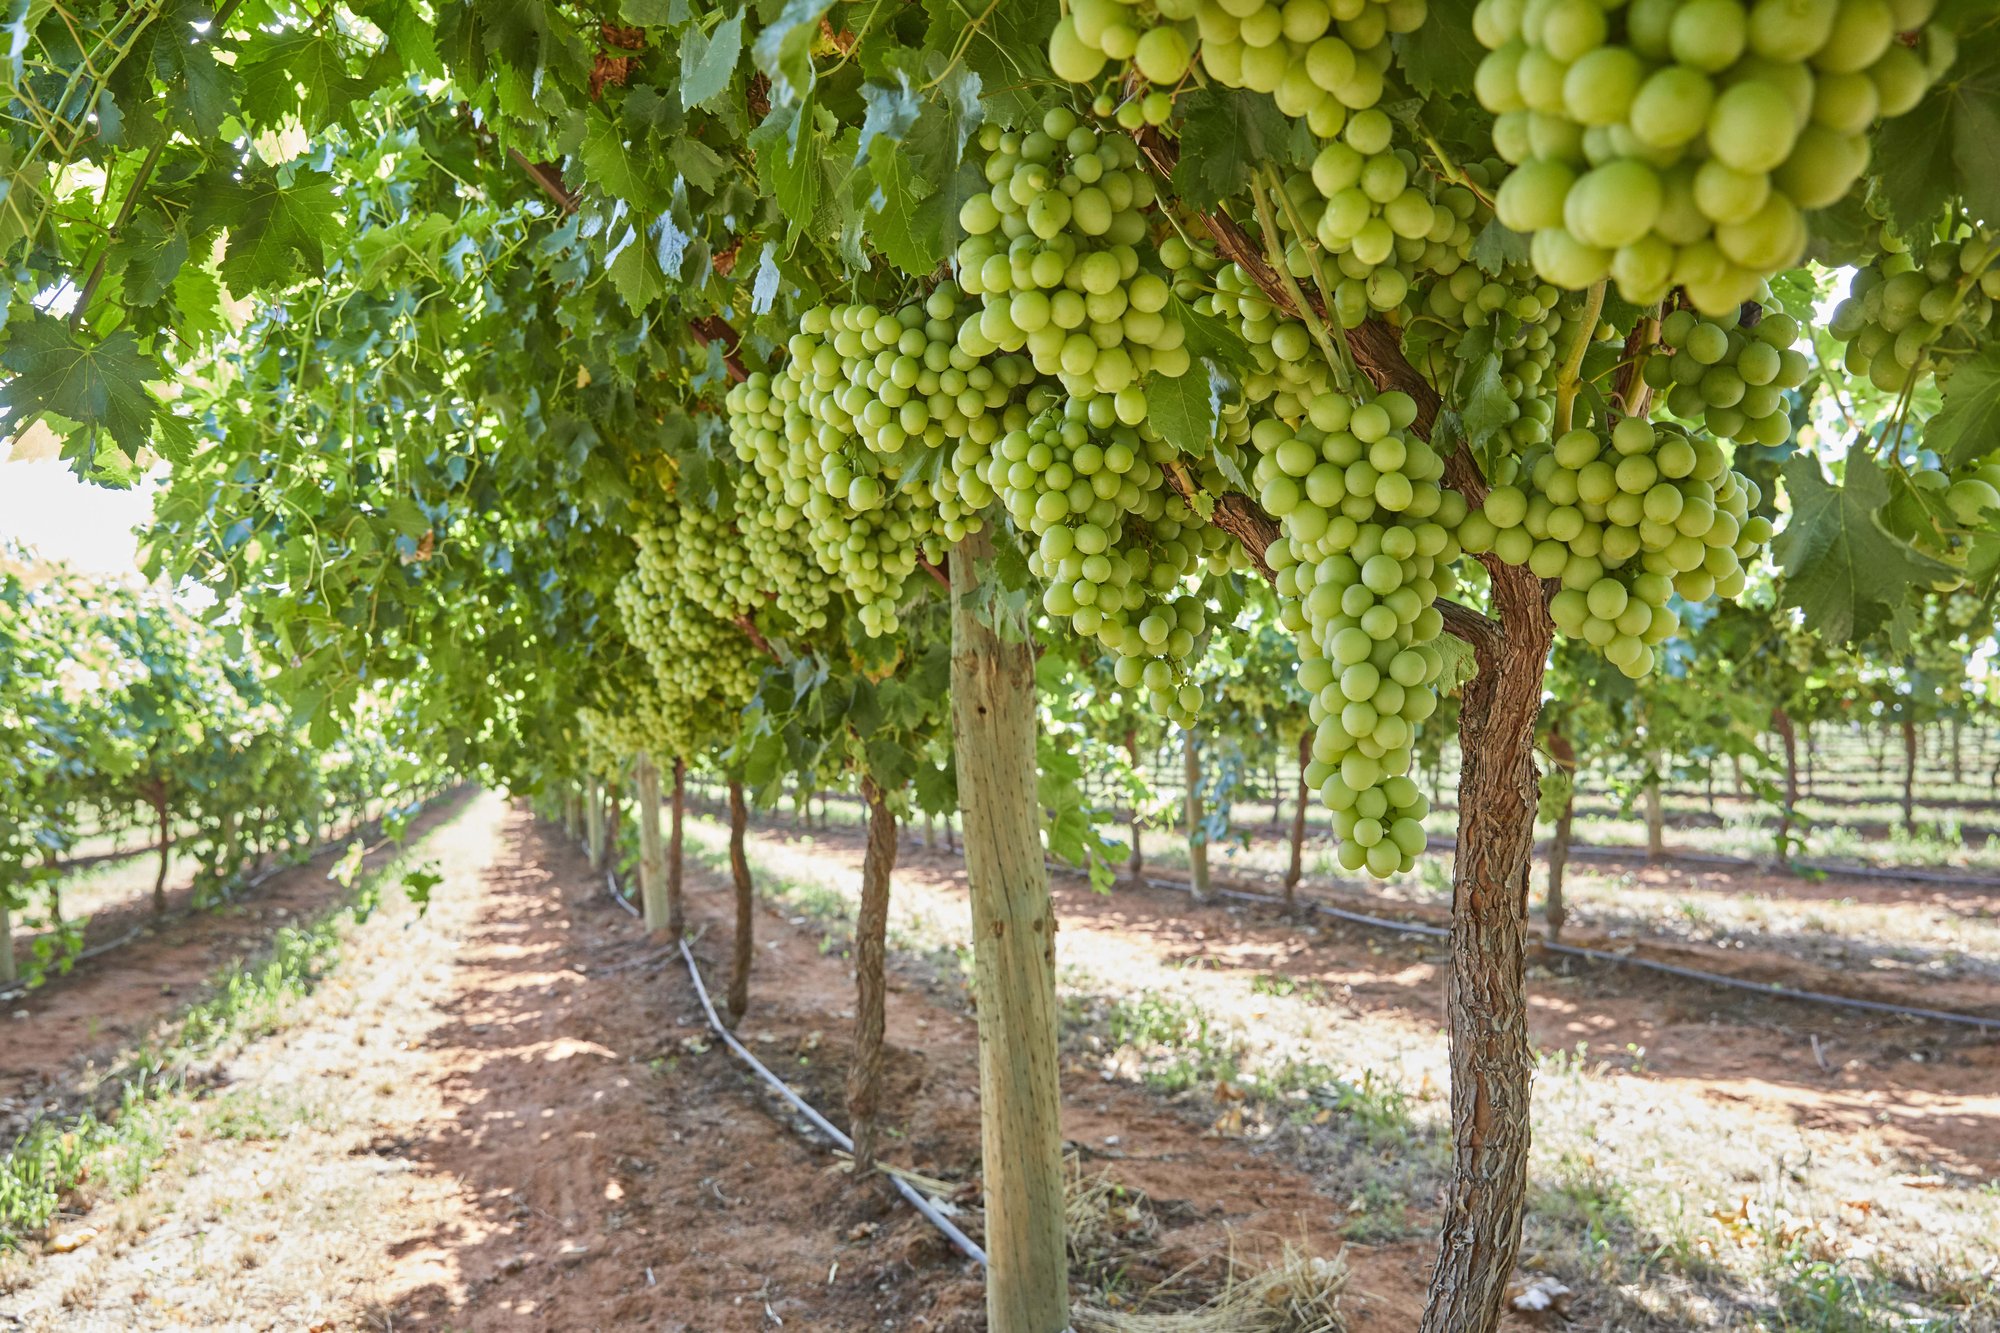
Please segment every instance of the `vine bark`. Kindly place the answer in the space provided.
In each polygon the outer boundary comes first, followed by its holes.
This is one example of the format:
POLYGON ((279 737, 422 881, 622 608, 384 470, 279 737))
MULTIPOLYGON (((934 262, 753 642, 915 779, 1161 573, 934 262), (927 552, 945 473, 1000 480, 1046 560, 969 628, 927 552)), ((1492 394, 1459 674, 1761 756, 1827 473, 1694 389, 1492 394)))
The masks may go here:
POLYGON ((734 893, 735 915, 732 968, 725 999, 731 1026, 739 1022, 748 1008, 749 980, 754 961, 754 888, 745 848, 747 810, 741 782, 732 777, 728 782, 729 820, 729 857, 734 893))
POLYGON ((862 776, 861 791, 868 813, 860 899, 855 930, 855 951, 857 998, 854 1054, 848 1077, 848 1105, 856 1176, 871 1170, 875 1157, 886 1012, 886 928, 893 870, 897 855, 897 822, 884 794, 871 776, 862 776))

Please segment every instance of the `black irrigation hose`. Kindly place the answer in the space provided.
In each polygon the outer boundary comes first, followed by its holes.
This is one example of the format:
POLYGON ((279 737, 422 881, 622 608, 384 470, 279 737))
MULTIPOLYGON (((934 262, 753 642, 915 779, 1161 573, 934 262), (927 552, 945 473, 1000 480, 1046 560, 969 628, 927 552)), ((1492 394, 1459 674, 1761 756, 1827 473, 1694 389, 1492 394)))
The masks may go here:
MULTIPOLYGON (((1696 865, 1710 865, 1733 870, 1807 872, 1848 879, 1905 881, 1973 888, 2000 888, 2000 876, 1956 871, 1941 871, 1918 867, 1885 866, 1800 859, 1777 866, 1755 859, 1718 854, 1669 850, 1664 860, 1696 865)), ((1580 859, 1613 860, 1647 859, 1645 849, 1571 842, 1570 855, 1580 859)), ((1429 837, 1427 850, 1456 851, 1456 837, 1442 834, 1429 837)))
MULTIPOLYGON (((1984 1032, 2000 1028, 2000 1017, 1987 1017, 1893 1004, 1748 980, 1648 959, 1580 946, 1543 942, 1539 947, 1550 952, 1610 964, 1637 967, 1693 981, 1752 992, 1772 998, 1789 999, 1972 1027, 1984 1032)), ((1449 928, 1369 915, 1306 899, 1301 902, 1318 914, 1379 929, 1438 938, 1449 938, 1449 928)), ((1283 907, 1285 902, 1276 896, 1244 890, 1223 888, 1216 890, 1216 896, 1261 905, 1283 907)), ((1147 877, 1147 886, 1191 892, 1189 883, 1147 877)))
MULTIPOLYGON (((740 1060, 840 1149, 852 1153, 854 1141, 767 1067, 739 1041, 719 1017, 687 942, 683 937, 677 944, 710 1028, 740 1060)), ((963 1254, 983 1267, 988 1263, 984 1250, 947 1217, 933 1201, 897 1175, 884 1171, 892 1186, 963 1254)), ((635 919, 642 914, 620 890, 614 870, 606 869, 605 878, 609 895, 635 919)))

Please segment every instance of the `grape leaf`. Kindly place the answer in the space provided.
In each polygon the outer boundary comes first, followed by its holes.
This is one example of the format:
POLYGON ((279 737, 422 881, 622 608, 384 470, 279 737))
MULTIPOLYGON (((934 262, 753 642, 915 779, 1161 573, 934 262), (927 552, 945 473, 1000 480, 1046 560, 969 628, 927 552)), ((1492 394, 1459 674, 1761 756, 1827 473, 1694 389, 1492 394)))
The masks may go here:
POLYGON ((346 119, 351 104, 366 94, 366 84, 350 72, 339 41, 316 30, 294 30, 260 38, 237 67, 242 80, 241 113, 255 124, 272 126, 294 112, 308 133, 316 133, 335 119, 346 119))
POLYGON ((863 85, 861 90, 866 109, 859 135, 856 161, 857 165, 868 160, 871 145, 877 137, 887 137, 893 142, 900 142, 914 126, 925 109, 922 101, 910 87, 907 77, 899 72, 897 87, 871 83, 863 85))
POLYGON ((1876 522, 1875 515, 1891 498, 1885 477, 1873 459, 1859 450, 1849 453, 1842 485, 1828 484, 1815 457, 1801 454, 1783 467, 1793 517, 1773 541, 1773 553, 1784 573, 1783 604, 1803 610, 1812 629, 1829 643, 1855 643, 1881 628, 1905 599, 1952 572, 1948 566, 1918 552, 1888 533, 1876 522))
POLYGON ((2000 32, 1988 31, 1966 41, 1951 77, 1938 83, 1913 110, 1882 125, 1872 146, 1891 220, 1902 233, 1914 236, 1934 221, 1951 197, 1962 195, 1975 217, 2000 218, 2000 32))
POLYGON ((1473 34, 1472 15, 1476 0, 1429 0, 1427 17, 1414 32, 1395 35, 1391 43, 1405 77, 1418 93, 1448 96, 1468 91, 1485 52, 1473 34))
POLYGON ((1457 378, 1460 423, 1467 443, 1474 452, 1474 457, 1484 460, 1486 447, 1498 431, 1515 419, 1519 412, 1504 388, 1501 355, 1489 346, 1485 352, 1474 361, 1461 365, 1457 378))
POLYGON ((811 58, 811 46, 819 31, 820 20, 830 6, 829 0, 786 0, 784 7, 757 35, 753 49, 758 67, 771 79, 774 104, 802 98, 812 89, 814 76, 811 58))
POLYGON ((88 441, 101 429, 129 456, 136 456, 148 443, 159 406, 145 382, 169 378, 153 359, 143 353, 130 330, 121 330, 95 342, 78 341, 63 321, 31 309, 10 320, 0 364, 13 373, 0 394, 0 434, 15 435, 44 412, 53 413, 79 426, 88 441))
POLYGON ((1526 265, 1530 258, 1530 239, 1525 235, 1509 230, 1496 219, 1488 222, 1474 241, 1470 256, 1477 267, 1487 275, 1499 275, 1507 265, 1526 265))
POLYGON ((593 184, 614 197, 625 200, 642 213, 654 211, 664 199, 662 188, 652 169, 653 161, 650 156, 638 151, 625 138, 626 125, 593 109, 589 116, 588 129, 577 155, 587 177, 593 184))
POLYGON ((195 230, 204 233, 223 225, 229 233, 220 276, 233 292, 246 294, 263 287, 279 284, 301 269, 315 277, 324 271, 324 246, 336 226, 334 193, 330 177, 321 176, 285 187, 276 171, 245 173, 240 181, 224 166, 208 173, 197 192, 194 210, 195 230))
POLYGON ((1989 346, 1973 358, 1960 362, 1943 388, 1943 404, 1924 427, 1924 444, 1941 457, 1947 469, 1959 467, 2000 448, 2000 346, 1989 346))
POLYGON ((1224 198, 1242 191, 1257 164, 1288 162, 1291 125, 1268 97, 1255 93, 1197 90, 1182 94, 1176 105, 1186 113, 1180 140, 1180 158, 1173 171, 1173 185, 1188 205, 1201 210, 1213 209, 1224 198))
POLYGON ((740 12, 718 23, 712 34, 692 28, 683 38, 681 49, 682 66, 681 96, 683 108, 692 108, 707 102, 726 91, 736 64, 741 55, 743 17, 740 12))
POLYGON ((1203 368, 1196 366, 1173 378, 1154 375, 1145 388, 1148 418, 1161 437, 1191 456, 1204 457, 1209 453, 1215 437, 1216 409, 1208 377, 1203 368))
POLYGON ((773 107, 769 115, 747 138, 756 156, 759 177, 777 200, 795 235, 811 221, 819 204, 821 146, 813 125, 811 99, 773 107))

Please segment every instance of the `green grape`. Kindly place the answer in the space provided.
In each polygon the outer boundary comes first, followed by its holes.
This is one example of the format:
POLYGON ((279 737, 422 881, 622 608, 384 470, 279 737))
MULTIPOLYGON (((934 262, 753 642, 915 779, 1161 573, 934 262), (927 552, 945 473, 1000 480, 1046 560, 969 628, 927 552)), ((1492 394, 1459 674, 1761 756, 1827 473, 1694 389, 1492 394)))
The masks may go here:
POLYGON ((1333 395, 1314 403, 1313 419, 1295 427, 1273 417, 1260 421, 1250 434, 1258 455, 1251 480, 1284 532, 1266 554, 1277 576, 1282 622, 1296 634, 1300 655, 1299 684, 1310 693, 1309 716, 1314 728, 1307 777, 1332 811, 1343 866, 1384 877, 1410 869, 1424 845, 1422 823, 1428 805, 1409 778, 1416 727, 1435 710, 1442 657, 1434 646, 1443 622, 1432 602, 1452 590, 1452 563, 1459 551, 1452 531, 1465 514, 1462 500, 1439 486, 1444 462, 1408 429, 1417 412, 1413 400, 1398 392, 1357 404, 1333 395))
POLYGON ((706 547, 715 531, 700 525, 687 507, 677 507, 638 533, 638 558, 632 571, 616 586, 613 599, 630 642, 640 649, 650 667, 651 687, 620 706, 643 727, 644 735, 627 735, 625 756, 644 748, 666 756, 699 753, 719 719, 735 716, 750 702, 765 664, 742 629, 731 621, 743 610, 711 587, 719 555, 706 547))
MULTIPOLYGON (((1713 435, 1746 444, 1784 445, 1792 436, 1790 405, 1784 394, 1801 386, 1810 375, 1810 361, 1794 347, 1800 332, 1797 320, 1753 303, 1721 318, 1702 318, 1690 310, 1674 311, 1661 322, 1661 344, 1669 354, 1649 357, 1643 371, 1645 382, 1664 398, 1665 410, 1683 421, 1702 421, 1713 435), (1756 319, 1746 326, 1744 319, 1754 313, 1756 319)), ((1769 301, 1768 288, 1759 295, 1769 301)))
POLYGON ((1806 248, 1808 212, 1832 206, 1849 194, 1869 163, 1868 134, 1878 118, 1906 114, 1949 66, 1955 46, 1949 31, 1927 24, 1933 5, 1914 2, 1899 18, 1885 0, 1507 0, 1479 0, 1472 27, 1487 52, 1475 75, 1474 94, 1495 115, 1494 148, 1517 167, 1498 192, 1500 221, 1532 236, 1534 268, 1549 281, 1576 290, 1610 277, 1629 302, 1651 306, 1679 286, 1698 313, 1720 317, 1752 297, 1759 281, 1796 263, 1806 248), (1917 34, 1915 48, 1892 40, 1899 31, 1917 34))
MULTIPOLYGON (((1153 372, 1176 377, 1190 365, 1183 327, 1170 311, 1171 282, 1152 246, 1147 211, 1156 197, 1151 176, 1137 168, 1137 149, 1130 140, 1080 125, 1067 108, 1048 111, 1039 130, 1023 136, 988 125, 981 132, 989 191, 966 202, 959 217, 968 235, 957 251, 960 287, 980 302, 979 314, 959 325, 958 345, 974 359, 1000 352, 1025 352, 1039 374, 1059 379, 1072 393, 1117 395, 1153 372)), ((1135 421, 1141 405, 1136 400, 1125 409, 1135 421)))
POLYGON ((1674 427, 1626 416, 1608 433, 1578 428, 1523 456, 1510 482, 1493 486, 1480 511, 1467 516, 1457 532, 1465 551, 1491 553, 1561 583, 1549 606, 1557 630, 1592 645, 1625 674, 1636 679, 1654 669, 1658 647, 1677 633, 1681 621, 1669 602, 1676 594, 1690 603, 1741 593, 1746 578, 1743 565, 1771 540, 1772 524, 1753 512, 1762 500, 1755 483, 1730 469, 1720 444, 1674 427))
MULTIPOLYGON (((1050 34, 1050 64, 1060 78, 1076 83, 1095 83, 1111 61, 1123 62, 1156 91, 1179 86, 1197 60, 1207 77, 1220 85, 1270 94, 1283 114, 1303 121, 1322 138, 1334 137, 1350 113, 1374 107, 1383 95, 1391 58, 1390 36, 1417 30, 1426 18, 1428 0, 1290 0, 1282 5, 1262 0, 1078 0, 1050 34)), ((1130 130, 1142 123, 1161 124, 1131 100, 1116 109, 1123 126, 1126 106, 1135 109, 1130 130)))
POLYGON ((1847 297, 1836 306, 1828 328, 1833 337, 1845 344, 1844 367, 1887 393, 1904 393, 1928 375, 1945 382, 1958 361, 1983 345, 1993 326, 1996 296, 2000 296, 2000 238, 1982 228, 1960 227, 1958 239, 1934 243, 1921 264, 1907 252, 1889 251, 1855 273, 1847 297))

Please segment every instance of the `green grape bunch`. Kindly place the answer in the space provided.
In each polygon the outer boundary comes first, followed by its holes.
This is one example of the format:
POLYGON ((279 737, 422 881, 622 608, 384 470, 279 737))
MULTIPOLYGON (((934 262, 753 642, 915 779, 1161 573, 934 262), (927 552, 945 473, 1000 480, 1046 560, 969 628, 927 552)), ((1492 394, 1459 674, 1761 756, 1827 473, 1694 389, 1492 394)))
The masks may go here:
POLYGON ((1762 500, 1755 482, 1730 469, 1722 447, 1712 439, 1638 417, 1625 417, 1607 435, 1584 427, 1563 434, 1550 446, 1504 462, 1482 507, 1459 524, 1457 538, 1467 552, 1490 552, 1509 565, 1529 567, 1538 577, 1561 581, 1549 610, 1558 629, 1593 646, 1629 678, 1643 677, 1656 665, 1656 648, 1679 630, 1679 616, 1669 604, 1675 593, 1688 602, 1740 595, 1747 579, 1742 565, 1769 544, 1774 531, 1769 520, 1751 513, 1762 500))
MULTIPOLYGON (((1791 440, 1792 424, 1786 392, 1798 389, 1811 374, 1811 362, 1796 346, 1800 325, 1787 315, 1753 302, 1725 315, 1705 318, 1688 309, 1674 311, 1661 321, 1660 341, 1670 354, 1650 356, 1643 369, 1644 382, 1663 396, 1667 412, 1684 421, 1702 423, 1713 436, 1745 444, 1780 446, 1791 440)), ((1768 289, 1758 295, 1768 304, 1768 289)))
POLYGON ((1958 360, 1976 351, 1989 335, 2000 290, 2000 238, 1984 228, 1960 227, 1958 238, 1933 244, 1921 262, 1885 231, 1877 239, 1884 252, 1872 263, 1856 270, 1846 297, 1834 308, 1828 332, 1845 345, 1844 368, 1887 393, 1903 393, 1929 376, 1945 383, 1958 360))
POLYGON ((1427 803, 1410 778, 1416 727, 1436 710, 1443 657, 1435 645, 1444 621, 1434 602, 1453 590, 1452 564, 1461 550, 1453 532, 1467 514, 1462 496, 1440 487, 1444 461, 1410 430, 1417 406, 1407 395, 1391 391, 1359 405, 1333 394, 1314 401, 1309 419, 1295 427, 1274 418, 1261 419, 1251 432, 1259 457, 1252 476, 1262 503, 1280 522, 1282 535, 1267 551, 1281 600, 1281 622, 1298 638, 1298 683, 1312 698, 1307 712, 1314 731, 1306 777, 1333 813, 1343 867, 1383 876, 1409 870, 1423 847, 1427 803))
POLYGON ((1153 88, 1143 101, 1126 103, 1136 109, 1129 130, 1140 121, 1164 122, 1163 105, 1197 62, 1208 78, 1223 86, 1270 94, 1283 114, 1303 121, 1323 140, 1337 136, 1350 113, 1374 107, 1383 98, 1392 52, 1389 38, 1417 30, 1428 16, 1425 0, 1179 0, 1075 0, 1050 36, 1050 63, 1059 78, 1086 85, 1098 81, 1111 61, 1126 63, 1153 88))
POLYGON ((1154 709, 1175 722, 1191 722, 1203 703, 1200 689, 1188 681, 1188 669, 1208 629, 1204 602, 1193 582, 1205 561, 1236 549, 1223 531, 1205 523, 1166 484, 1163 468, 1178 452, 1155 433, 1119 423, 1109 397, 1066 398, 1002 438, 980 473, 1001 500, 1017 528, 1037 539, 1028 561, 1031 574, 1045 581, 1043 610, 1116 655, 1116 679, 1123 688, 1146 688, 1154 709))
POLYGON ((1047 111, 1039 128, 1023 135, 988 124, 980 130, 989 190, 966 201, 959 214, 967 236, 956 252, 958 283, 981 307, 959 330, 959 347, 974 357, 1025 351, 1039 375, 1059 379, 1071 393, 1115 395, 1121 420, 1133 425, 1145 415, 1140 381, 1150 372, 1176 378, 1190 366, 1183 326, 1170 310, 1171 279, 1152 244, 1148 210, 1157 197, 1152 177, 1138 167, 1138 150, 1128 137, 1101 134, 1064 106, 1047 111))
POLYGON ((1497 216, 1510 229, 1531 235, 1536 271, 1558 286, 1579 290, 1609 277, 1634 304, 1654 305, 1678 285, 1703 315, 1720 316, 1752 299, 1760 281, 1798 262, 1807 242, 1806 214, 1843 200, 1868 166, 1870 127, 1911 111, 1956 57, 1955 38, 1941 26, 1927 26, 1938 0, 1482 0, 1473 16, 1473 33, 1489 53, 1477 69, 1476 96, 1497 118, 1492 135, 1499 156, 1516 165, 1496 196, 1497 216))

